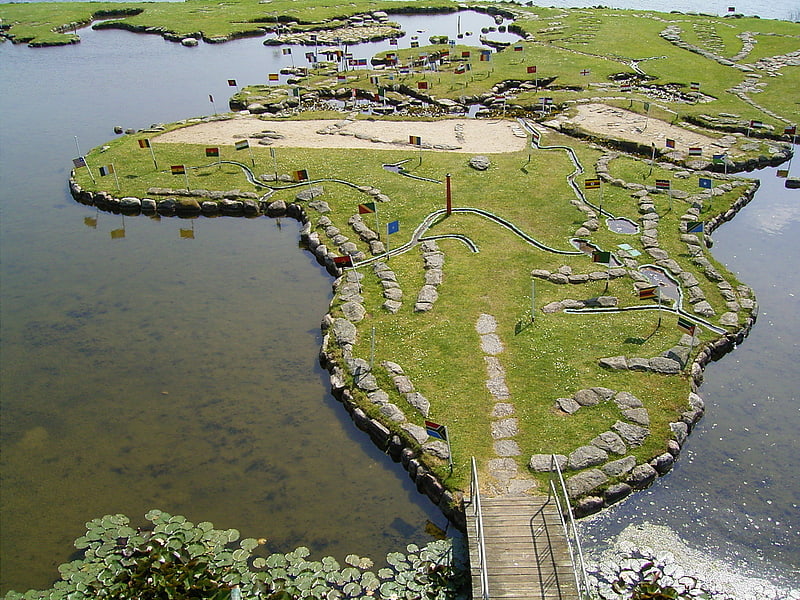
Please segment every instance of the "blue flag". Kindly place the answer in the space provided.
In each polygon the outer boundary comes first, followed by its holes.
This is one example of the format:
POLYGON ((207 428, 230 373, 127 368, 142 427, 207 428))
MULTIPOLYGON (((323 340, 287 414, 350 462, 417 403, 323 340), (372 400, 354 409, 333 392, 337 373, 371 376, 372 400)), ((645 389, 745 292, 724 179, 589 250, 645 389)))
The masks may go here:
POLYGON ((387 223, 387 233, 390 234, 397 233, 399 230, 399 222, 400 221, 397 220, 387 223))
POLYGON ((702 188, 708 189, 712 189, 713 184, 712 179, 706 178, 699 178, 699 187, 702 188))

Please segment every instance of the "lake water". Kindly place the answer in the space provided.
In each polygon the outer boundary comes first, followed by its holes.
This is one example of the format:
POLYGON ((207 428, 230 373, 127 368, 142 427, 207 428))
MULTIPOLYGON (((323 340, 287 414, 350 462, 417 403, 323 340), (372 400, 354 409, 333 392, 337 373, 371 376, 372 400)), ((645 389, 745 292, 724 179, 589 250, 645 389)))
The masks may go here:
MULTIPOLYGON (((330 278, 298 245, 298 225, 291 220, 123 218, 76 204, 65 189, 72 157, 111 138, 113 125, 136 128, 213 112, 210 93, 221 111, 230 93, 225 81, 260 82, 291 59, 253 39, 187 49, 154 36, 84 29, 80 45, 36 50, 0 43, 0 305, 2 420, 0 591, 48 586, 89 518, 119 511, 137 519, 153 507, 269 539, 270 550, 285 551, 307 544, 316 555, 358 553, 378 559, 412 541, 425 542, 427 519, 445 528, 444 518, 413 487, 404 471, 376 450, 329 394, 327 376, 318 366, 319 324, 331 297, 330 278), (181 230, 194 229, 194 239, 181 236, 181 230), (111 231, 122 229, 125 238, 111 238, 111 231)), ((701 392, 709 407, 672 474, 585 528, 600 540, 633 521, 666 524, 696 546, 737 561, 758 575, 796 581, 800 558, 797 475, 789 469, 798 453, 798 285, 796 240, 800 234, 800 191, 785 191, 769 169, 756 201, 715 234, 714 254, 756 289, 761 307, 759 323, 743 347, 710 368, 701 392)), ((456 15, 406 19, 406 32, 455 34, 456 15)), ((492 19, 462 16, 462 29, 477 32, 492 19)), ((365 58, 389 45, 368 44, 353 51, 365 58)))

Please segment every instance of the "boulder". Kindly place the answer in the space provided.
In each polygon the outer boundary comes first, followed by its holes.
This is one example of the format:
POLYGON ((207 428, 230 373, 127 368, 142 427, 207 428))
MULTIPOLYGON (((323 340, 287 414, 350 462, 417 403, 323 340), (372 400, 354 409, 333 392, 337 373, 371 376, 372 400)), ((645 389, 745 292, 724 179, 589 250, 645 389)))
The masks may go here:
POLYGON ((608 454, 604 450, 592 445, 578 447, 569 455, 568 464, 568 469, 578 470, 604 463, 608 460, 608 454))
POLYGON ((590 492, 605 484, 608 480, 607 476, 598 469, 593 469, 576 474, 566 480, 566 486, 568 495, 572 499, 587 495, 590 492))
POLYGON ((469 162, 469 166, 476 170, 483 171, 487 170, 491 164, 489 159, 487 156, 479 155, 471 158, 469 162))
POLYGON ((649 434, 650 433, 649 429, 636 425, 619 421, 617 421, 611 428, 631 447, 637 447, 641 445, 649 434))
POLYGON ((627 450, 627 448, 621 437, 617 434, 611 431, 606 431, 595 437, 591 442, 592 445, 597 447, 606 452, 611 452, 617 454, 624 454, 627 450))
MULTIPOLYGON (((553 454, 537 454, 532 456, 528 465, 530 469, 535 472, 548 472, 551 470, 553 454)), ((555 455, 555 460, 560 469, 563 470, 566 468, 568 461, 568 457, 564 455, 555 455)))
POLYGON ((613 461, 611 461, 602 466, 601 469, 607 476, 617 478, 630 472, 636 467, 636 459, 632 456, 626 456, 626 457, 613 461))

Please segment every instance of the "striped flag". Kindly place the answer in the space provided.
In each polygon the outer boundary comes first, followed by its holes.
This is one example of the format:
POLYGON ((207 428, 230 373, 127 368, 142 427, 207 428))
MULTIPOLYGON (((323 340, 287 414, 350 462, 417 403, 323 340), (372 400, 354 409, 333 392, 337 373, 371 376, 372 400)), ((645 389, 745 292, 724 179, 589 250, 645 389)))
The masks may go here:
POLYGON ((72 162, 73 162, 74 167, 77 168, 86 167, 87 165, 84 157, 80 157, 74 158, 72 162))
POLYGON ((537 72, 537 66, 528 66, 527 69, 526 68, 528 74, 533 74, 537 72))
POLYGON ((690 147, 688 150, 688 155, 691 156, 702 156, 702 152, 703 152, 701 147, 690 147))
POLYGON ((687 233, 703 233, 704 229, 704 223, 697 221, 688 221, 686 227, 687 233))
POLYGON ((295 171, 294 170, 293 177, 294 175, 294 180, 297 182, 305 181, 309 179, 309 176, 307 170, 303 169, 295 171))
POLYGON ((387 234, 391 234, 399 232, 399 222, 400 221, 397 220, 387 223, 387 234))
POLYGON ((713 183, 712 179, 708 178, 699 178, 699 187, 701 188, 708 189, 712 189, 713 185, 713 183))
POLYGON ((269 74, 268 75, 268 80, 271 81, 279 81, 279 74, 277 73, 271 73, 269 74))
POLYGON ((171 168, 171 173, 174 175, 182 175, 186 173, 185 166, 186 165, 173 165, 169 168, 171 168))
POLYGON ((237 150, 241 150, 249 148, 249 143, 247 139, 242 139, 244 140, 239 140, 235 142, 235 149, 237 150))
POLYGON ((410 43, 410 47, 413 48, 419 48, 419 42, 417 41, 411 41, 410 43))
POLYGON ((375 75, 376 76, 370 76, 370 83, 377 85, 379 84, 379 76, 375 75))
POLYGON ((513 48, 515 52, 522 52, 524 48, 523 47, 522 45, 517 45, 513 48))
POLYGON ((668 137, 665 141, 665 144, 667 148, 673 149, 676 147, 676 143, 674 139, 670 139, 668 137))
POLYGON ((337 75, 337 80, 340 81, 346 81, 347 78, 345 74, 341 73, 337 75))
POLYGON ((150 140, 146 138, 142 138, 144 139, 139 139, 138 142, 140 148, 149 148, 151 147, 150 142, 150 140))
POLYGON ((106 165, 108 166, 103 166, 99 167, 98 171, 101 176, 106 176, 114 173, 114 169, 113 165, 106 165))
POLYGON ((411 70, 410 67, 406 66, 401 66, 399 69, 399 73, 402 75, 406 75, 410 74, 411 70))
POLYGON ((657 297, 658 293, 658 286, 651 286, 644 288, 639 289, 639 299, 653 299, 657 297))
POLYGON ((359 214, 368 214, 376 212, 376 206, 374 202, 359 204, 358 209, 359 214))
POLYGON ((606 264, 610 264, 611 260, 611 252, 607 251, 593 251, 592 256, 592 261, 598 263, 606 264))
POLYGON ((444 441, 448 440, 447 430, 446 426, 430 421, 426 420, 425 423, 426 431, 429 436, 444 441))
POLYGON ((677 327, 682 331, 690 335, 694 335, 696 329, 696 325, 693 322, 686 318, 679 316, 677 323, 677 327))
POLYGON ((283 48, 282 50, 282 54, 285 55, 291 55, 292 53, 291 48, 283 48))
POLYGON ((305 58, 306 58, 308 62, 316 62, 315 58, 315 53, 313 52, 306 52, 305 54, 305 58))
POLYGON ((756 120, 751 120, 749 126, 749 127, 754 128, 759 128, 763 127, 763 122, 756 120))
POLYGON ((784 130, 784 135, 796 135, 796 125, 791 125, 793 126, 787 127, 784 130))
POLYGON ((630 92, 632 91, 632 87, 631 83, 627 82, 629 83, 625 83, 620 86, 620 91, 623 92, 630 92))
POLYGON ((236 87, 237 85, 237 83, 235 79, 228 79, 227 82, 229 87, 236 87))
POLYGON ((333 258, 334 264, 340 268, 353 267, 353 263, 352 258, 349 254, 344 256, 338 256, 333 258))
POLYGON ((600 179, 599 178, 596 178, 592 179, 586 179, 584 183, 585 189, 599 189, 601 185, 600 179))
POLYGON ((698 82, 691 82, 690 85, 690 90, 693 91, 698 91, 700 88, 700 83, 698 82))
POLYGON ((491 51, 489 50, 482 50, 480 56, 480 61, 490 61, 491 59, 491 51))
POLYGON ((656 180, 655 183, 655 187, 658 189, 664 189, 669 190, 671 187, 671 182, 668 180, 656 180))
POLYGON ((422 142, 421 137, 419 136, 415 136, 411 135, 410 137, 409 135, 409 144, 414 145, 421 146, 422 142))
POLYGON ((457 74, 462 74, 466 72, 466 65, 464 64, 460 64, 455 68, 454 73, 457 74))
POLYGON ((205 148, 205 153, 206 157, 219 157, 220 153, 219 148, 217 147, 209 147, 205 148))
POLYGON ((390 37, 389 44, 393 46, 397 46, 398 44, 398 42, 397 38, 391 38, 390 37))
POLYGON ((461 57, 464 58, 470 58, 471 54, 471 52, 467 50, 461 52, 461 57))
POLYGON ((551 97, 544 97, 540 98, 540 103, 543 105, 552 105, 554 101, 555 100, 551 97))

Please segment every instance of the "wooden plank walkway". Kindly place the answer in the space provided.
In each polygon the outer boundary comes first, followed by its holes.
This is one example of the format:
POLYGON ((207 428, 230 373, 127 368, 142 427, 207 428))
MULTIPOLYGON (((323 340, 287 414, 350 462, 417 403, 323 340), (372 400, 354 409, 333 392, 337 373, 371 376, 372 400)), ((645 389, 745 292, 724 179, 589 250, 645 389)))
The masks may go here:
MULTIPOLYGON (((578 589, 564 531, 554 501, 548 502, 546 497, 514 496, 506 496, 494 498, 481 498, 488 579, 488 598, 501 600, 579 600, 578 589)), ((472 575, 473 600, 482 600, 480 565, 476 518, 469 509, 467 526, 472 575)))

